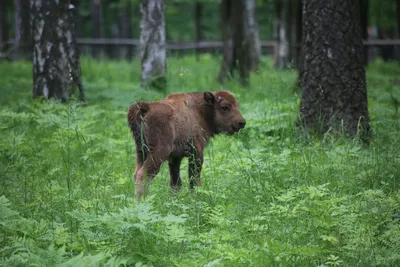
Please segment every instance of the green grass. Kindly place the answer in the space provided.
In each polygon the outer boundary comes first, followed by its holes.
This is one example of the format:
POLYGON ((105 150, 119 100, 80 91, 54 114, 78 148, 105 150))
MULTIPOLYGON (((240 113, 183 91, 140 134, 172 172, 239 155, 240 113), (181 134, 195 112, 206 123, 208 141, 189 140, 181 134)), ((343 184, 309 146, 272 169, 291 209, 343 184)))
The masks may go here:
POLYGON ((291 92, 296 73, 292 71, 278 71, 272 68, 271 60, 265 58, 261 72, 252 76, 250 88, 241 88, 238 83, 230 82, 222 87, 215 82, 220 60, 204 55, 199 63, 192 57, 170 58, 168 62, 168 92, 144 91, 139 87, 139 62, 98 62, 87 58, 82 59, 83 76, 89 105, 82 107, 74 101, 64 105, 51 101, 47 103, 31 99, 31 64, 23 62, 0 62, 0 266, 400 266, 400 125, 388 88, 396 95, 400 90, 399 85, 390 87, 390 79, 396 79, 400 70, 399 64, 377 62, 370 65, 367 72, 370 113, 374 137, 370 147, 363 146, 358 141, 327 135, 322 139, 306 138, 295 134, 294 124, 297 117, 299 98, 291 92), (187 189, 187 159, 182 163, 183 189, 177 196, 169 191, 168 170, 166 164, 151 185, 148 198, 140 204, 133 199, 134 144, 126 120, 126 113, 130 103, 136 100, 156 100, 172 92, 216 90, 220 88, 229 89, 237 95, 242 113, 247 121, 246 129, 233 137, 219 136, 213 139, 206 149, 202 175, 204 187, 192 193, 187 189))

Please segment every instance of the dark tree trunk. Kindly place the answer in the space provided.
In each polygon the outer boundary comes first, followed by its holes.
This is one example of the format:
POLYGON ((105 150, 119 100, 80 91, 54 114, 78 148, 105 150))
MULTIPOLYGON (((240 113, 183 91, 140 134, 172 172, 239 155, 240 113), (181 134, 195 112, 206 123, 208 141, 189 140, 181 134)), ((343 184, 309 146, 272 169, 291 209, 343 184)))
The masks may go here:
POLYGON ((365 141, 370 139, 370 130, 367 97, 365 69, 363 57, 363 47, 361 30, 359 24, 359 2, 354 0, 308 0, 303 2, 303 39, 304 63, 303 67, 302 86, 303 91, 300 106, 300 122, 307 131, 320 134, 331 130, 336 131, 341 131, 354 137, 358 132, 365 141))
POLYGON ((15 10, 15 50, 13 54, 13 58, 17 59, 21 59, 32 60, 32 53, 33 49, 32 42, 32 33, 30 7, 29 1, 25 0, 14 0, 15 10))
POLYGON ((8 1, 4 0, 0 0, 0 54, 3 55, 3 51, 4 53, 7 49, 7 47, 6 42, 8 41, 9 35, 8 37, 8 32, 9 24, 7 18, 8 7, 6 2, 8 1))
MULTIPOLYGON (((130 2, 125 2, 120 5, 119 12, 119 26, 118 24, 120 38, 132 38, 132 3, 130 2)), ((128 60, 132 59, 132 51, 131 46, 124 46, 126 47, 121 47, 119 50, 119 57, 123 59, 128 59, 128 60)))
MULTIPOLYGON (((99 0, 92 0, 91 4, 92 24, 92 37, 95 38, 102 38, 103 36, 103 19, 101 1, 99 0)), ((93 56, 97 58, 104 58, 105 56, 104 48, 100 46, 94 46, 93 49, 93 56)))
MULTIPOLYGON (((369 0, 359 0, 360 8, 360 19, 362 38, 364 40, 368 40, 368 14, 369 4, 369 0)), ((364 62, 366 66, 368 63, 368 46, 364 46, 363 50, 364 56, 364 62)))
MULTIPOLYGON (((32 17, 34 50, 33 53, 33 97, 38 97, 42 96, 46 99, 53 98, 65 101, 69 98, 69 93, 70 77, 75 82, 81 85, 79 59, 77 51, 73 51, 76 47, 75 36, 73 32, 72 17, 71 10, 69 10, 69 3, 65 1, 53 0, 42 1, 41 0, 31 1, 31 11, 32 17)), ((81 98, 85 97, 81 93, 81 98)))
POLYGON ((300 59, 300 49, 299 45, 301 41, 301 0, 275 0, 275 12, 277 28, 276 30, 278 33, 276 37, 278 45, 278 54, 274 64, 276 68, 285 68, 297 66, 300 59))
POLYGON ((255 17, 255 4, 254 0, 222 0, 220 6, 222 30, 222 36, 224 44, 223 48, 224 52, 223 60, 218 79, 219 83, 223 83, 228 77, 232 77, 234 69, 238 69, 239 70, 241 82, 245 85, 247 85, 249 80, 250 71, 257 69, 260 57, 260 44, 258 32, 258 26, 255 17))
POLYGON ((166 50, 165 29, 164 6, 164 0, 141 0, 140 10, 141 12, 140 37, 141 68, 141 76, 142 86, 145 87, 151 86, 160 89, 164 89, 166 86, 166 50))
POLYGON ((249 55, 248 44, 245 40, 245 30, 244 19, 245 21, 244 12, 245 7, 244 2, 245 0, 241 1, 237 1, 231 0, 231 6, 233 7, 232 12, 232 18, 233 34, 234 56, 235 56, 234 60, 236 63, 239 70, 240 78, 242 85, 248 85, 249 81, 250 74, 249 63, 249 55))
POLYGON ((218 80, 222 84, 228 77, 228 75, 232 76, 234 67, 234 56, 233 33, 233 29, 231 20, 232 14, 231 16, 232 9, 231 5, 231 0, 222 0, 220 4, 221 29, 223 44, 223 60, 221 68, 219 73, 218 80))
MULTIPOLYGON (((196 1, 195 6, 194 15, 195 19, 196 37, 196 41, 199 42, 204 40, 204 31, 202 21, 204 9, 204 4, 201 2, 196 1)), ((201 48, 197 48, 196 51, 196 57, 198 60, 198 55, 203 52, 201 48)))

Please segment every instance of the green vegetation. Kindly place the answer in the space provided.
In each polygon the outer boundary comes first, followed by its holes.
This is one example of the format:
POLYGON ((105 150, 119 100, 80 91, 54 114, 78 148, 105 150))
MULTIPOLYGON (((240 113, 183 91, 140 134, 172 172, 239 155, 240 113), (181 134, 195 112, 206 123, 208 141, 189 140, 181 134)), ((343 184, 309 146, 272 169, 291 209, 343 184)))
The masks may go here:
MULTIPOLYGON (((23 62, 0 62, 0 266, 311 266, 400 266, 400 126, 390 94, 397 97, 400 85, 390 85, 390 79, 395 79, 400 71, 399 64, 377 62, 370 65, 367 72, 370 110, 375 139, 369 148, 356 141, 327 134, 323 140, 303 136, 294 129, 299 100, 293 93, 295 71, 275 71, 270 60, 265 58, 261 72, 252 76, 250 89, 243 89, 234 81, 223 87, 234 92, 239 100, 242 113, 247 120, 246 129, 233 137, 217 136, 207 147, 202 175, 205 186, 192 194, 187 188, 187 160, 182 165, 184 187, 177 196, 169 191, 167 164, 151 185, 149 198, 138 204, 133 198, 134 145, 126 120, 126 111, 133 100, 153 100, 161 98, 165 93, 139 89, 139 62, 101 62, 83 58, 81 66, 89 104, 84 107, 73 101, 66 105, 31 99, 31 64, 23 62)), ((217 90, 221 87, 215 81, 220 61, 205 54, 198 63, 193 56, 168 60, 168 78, 169 92, 217 90)))

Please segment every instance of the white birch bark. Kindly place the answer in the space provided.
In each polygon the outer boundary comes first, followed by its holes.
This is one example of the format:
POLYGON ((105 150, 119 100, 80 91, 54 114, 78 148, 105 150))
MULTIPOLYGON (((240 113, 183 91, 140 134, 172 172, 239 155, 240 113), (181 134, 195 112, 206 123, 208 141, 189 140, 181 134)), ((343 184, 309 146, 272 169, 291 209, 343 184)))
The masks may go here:
POLYGON ((249 55, 250 59, 249 62, 250 66, 249 67, 252 72, 257 69, 260 60, 261 52, 261 48, 259 34, 259 29, 258 24, 256 18, 256 11, 255 0, 245 0, 245 13, 244 17, 246 26, 244 30, 245 30, 245 38, 249 45, 249 55))
POLYGON ((288 32, 288 28, 289 20, 288 15, 289 1, 285 0, 280 0, 282 4, 282 6, 280 14, 278 14, 279 18, 278 22, 279 24, 279 33, 278 56, 279 54, 278 68, 284 68, 288 67, 289 47, 288 32))
POLYGON ((159 88, 164 88, 166 84, 166 80, 165 76, 166 70, 166 46, 165 29, 164 6, 164 0, 141 0, 140 9, 141 14, 140 35, 141 74, 142 86, 146 87, 149 86, 153 86, 159 88))
POLYGON ((73 42, 73 37, 69 15, 69 5, 67 1, 53 0, 36 0, 31 2, 34 50, 33 53, 33 88, 32 93, 34 98, 42 96, 46 99, 53 98, 63 101, 68 100, 69 94, 68 88, 70 75, 70 67, 74 68, 71 58, 76 56, 76 52, 70 50, 74 48, 73 42), (48 14, 57 14, 57 16, 51 16, 48 14))

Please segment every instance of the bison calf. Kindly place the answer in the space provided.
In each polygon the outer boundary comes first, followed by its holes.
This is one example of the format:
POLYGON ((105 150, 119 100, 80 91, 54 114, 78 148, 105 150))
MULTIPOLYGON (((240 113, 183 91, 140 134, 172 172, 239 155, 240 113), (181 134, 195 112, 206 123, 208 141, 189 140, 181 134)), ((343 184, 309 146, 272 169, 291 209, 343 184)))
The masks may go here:
POLYGON ((202 166, 204 149, 210 137, 222 133, 231 135, 244 127, 246 123, 238 109, 238 104, 233 95, 227 91, 217 91, 215 92, 172 94, 162 100, 155 102, 137 102, 130 106, 127 117, 136 145, 136 167, 134 175, 135 183, 135 195, 139 200, 143 195, 147 182, 156 176, 162 163, 168 160, 170 173, 170 185, 173 190, 179 190, 181 186, 180 165, 183 157, 189 157, 189 180, 190 188, 201 185, 200 174, 202 166), (148 180, 144 177, 147 175, 148 180))

